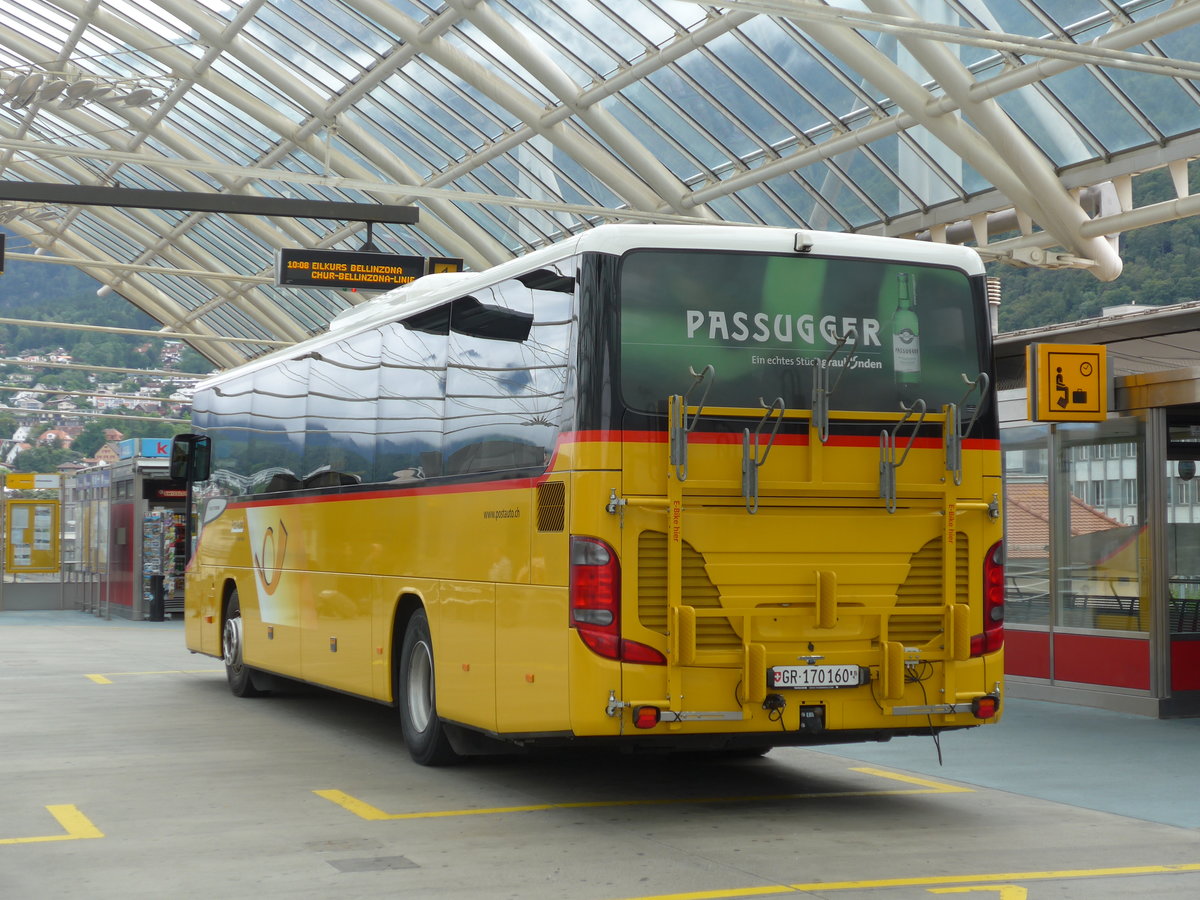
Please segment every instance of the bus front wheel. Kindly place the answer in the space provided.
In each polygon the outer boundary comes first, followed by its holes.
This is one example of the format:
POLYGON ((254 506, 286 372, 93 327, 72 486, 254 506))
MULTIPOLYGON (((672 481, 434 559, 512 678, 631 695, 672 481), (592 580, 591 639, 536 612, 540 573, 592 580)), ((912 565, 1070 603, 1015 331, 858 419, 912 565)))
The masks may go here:
POLYGON ((403 737, 413 760, 421 765, 438 766, 454 763, 458 757, 450 745, 443 725, 437 714, 432 642, 426 612, 418 609, 410 619, 404 634, 397 678, 397 694, 403 737))
POLYGON ((238 594, 235 589, 227 600, 222 636, 222 648, 228 683, 232 693, 239 697, 253 697, 260 696, 265 692, 256 687, 253 676, 253 670, 243 662, 244 634, 238 594))

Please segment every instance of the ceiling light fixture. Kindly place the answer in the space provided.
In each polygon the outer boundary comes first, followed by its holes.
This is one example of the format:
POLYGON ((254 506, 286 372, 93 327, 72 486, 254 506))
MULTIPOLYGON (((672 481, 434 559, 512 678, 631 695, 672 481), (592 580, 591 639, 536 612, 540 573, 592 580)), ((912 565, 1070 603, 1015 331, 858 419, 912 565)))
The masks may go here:
POLYGON ((42 227, 54 220, 61 220, 65 213, 64 209, 60 206, 49 204, 10 203, 6 202, 0 202, 0 224, 7 224, 18 219, 42 227))
POLYGON ((172 88, 175 79, 154 76, 114 79, 93 75, 85 76, 76 71, 53 71, 22 69, 0 69, 0 78, 7 76, 0 91, 0 106, 15 110, 31 107, 43 107, 49 109, 74 109, 86 103, 102 103, 107 106, 128 109, 151 107, 158 103, 172 88))

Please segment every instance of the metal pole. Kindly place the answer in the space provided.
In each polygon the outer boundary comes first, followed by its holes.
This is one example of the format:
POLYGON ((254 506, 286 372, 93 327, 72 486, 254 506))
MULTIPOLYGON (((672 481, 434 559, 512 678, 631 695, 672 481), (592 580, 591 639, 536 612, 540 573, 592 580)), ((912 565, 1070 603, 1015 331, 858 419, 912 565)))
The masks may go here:
POLYGON ((4 610, 3 593, 5 580, 7 576, 6 567, 7 550, 9 543, 7 532, 7 516, 8 506, 6 489, 0 485, 0 611, 4 610))
POLYGON ((1147 547, 1148 582, 1141 595, 1150 604, 1149 641, 1151 695, 1161 701, 1171 697, 1171 646, 1169 626, 1169 566, 1167 548, 1170 526, 1168 521, 1167 426, 1166 411, 1162 406, 1147 410, 1145 420, 1145 448, 1143 464, 1145 491, 1144 523, 1148 540, 1142 543, 1147 547))

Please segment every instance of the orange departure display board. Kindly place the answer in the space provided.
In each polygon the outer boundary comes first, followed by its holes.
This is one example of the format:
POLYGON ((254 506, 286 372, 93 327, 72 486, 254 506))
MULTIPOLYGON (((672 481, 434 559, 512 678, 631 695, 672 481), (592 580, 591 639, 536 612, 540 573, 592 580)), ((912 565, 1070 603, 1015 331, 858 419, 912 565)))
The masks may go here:
POLYGON ((408 284, 426 274, 463 271, 464 261, 460 258, 410 256, 384 253, 304 249, 281 249, 278 253, 276 267, 276 285, 286 287, 366 290, 385 291, 408 284))

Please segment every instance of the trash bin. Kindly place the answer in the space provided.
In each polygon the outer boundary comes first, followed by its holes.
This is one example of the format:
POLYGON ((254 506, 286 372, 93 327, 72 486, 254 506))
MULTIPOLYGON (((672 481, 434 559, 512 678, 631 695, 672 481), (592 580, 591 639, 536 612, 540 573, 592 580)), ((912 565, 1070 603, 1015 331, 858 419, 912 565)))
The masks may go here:
POLYGON ((164 621, 164 609, 165 605, 164 590, 164 576, 160 575, 153 575, 150 577, 151 587, 151 599, 149 613, 149 621, 161 622, 164 621))

